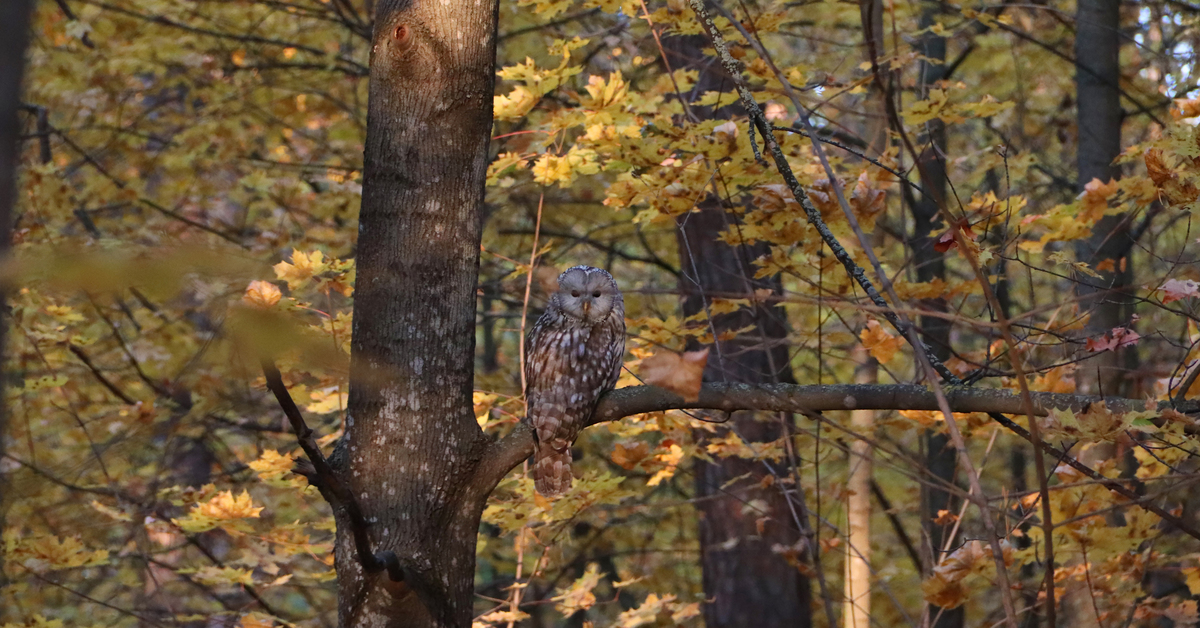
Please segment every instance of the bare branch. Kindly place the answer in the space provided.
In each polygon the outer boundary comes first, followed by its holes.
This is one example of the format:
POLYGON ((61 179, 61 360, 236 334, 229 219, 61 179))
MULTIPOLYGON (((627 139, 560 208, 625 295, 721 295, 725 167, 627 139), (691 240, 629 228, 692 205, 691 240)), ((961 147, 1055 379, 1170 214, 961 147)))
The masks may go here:
POLYGON ((377 554, 372 552, 368 533, 369 525, 352 493, 343 483, 318 446, 311 430, 308 426, 282 380, 281 374, 273 361, 263 360, 262 368, 268 387, 274 394, 290 423, 300 445, 312 464, 313 472, 306 476, 333 508, 342 508, 350 520, 354 542, 360 564, 366 573, 377 573, 385 570, 392 582, 403 582, 405 578, 396 556, 392 551, 382 551, 377 554))
MULTIPOLYGON (((765 411, 806 413, 857 409, 938 411, 939 405, 934 390, 918 385, 819 385, 714 383, 703 386, 696 401, 688 401, 666 390, 651 386, 626 387, 607 393, 601 400, 591 421, 592 425, 639 414, 677 409, 708 409, 726 411, 765 411)), ((1022 395, 1005 390, 946 386, 945 398, 953 412, 983 412, 1026 441, 1032 440, 1029 432, 1003 414, 1023 415, 1027 410, 1022 395)), ((489 491, 513 468, 533 453, 533 432, 524 420, 510 434, 492 444, 479 468, 479 482, 486 482, 489 491)), ((1032 411, 1036 416, 1046 416, 1053 410, 1083 411, 1102 400, 1110 411, 1120 413, 1146 410, 1145 400, 1043 392, 1029 392, 1032 411)), ((1117 479, 1107 478, 1058 448, 1043 442, 1041 448, 1046 454, 1077 470, 1196 539, 1200 539, 1200 530, 1160 507, 1140 501, 1139 496, 1117 479)), ((1200 412, 1200 403, 1190 402, 1176 411, 1192 413, 1200 412)))

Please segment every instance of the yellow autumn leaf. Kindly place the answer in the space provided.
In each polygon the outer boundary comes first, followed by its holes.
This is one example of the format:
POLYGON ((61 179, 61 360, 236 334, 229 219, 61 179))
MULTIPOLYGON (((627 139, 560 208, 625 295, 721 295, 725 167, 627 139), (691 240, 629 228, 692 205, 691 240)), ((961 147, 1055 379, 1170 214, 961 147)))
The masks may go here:
POLYGON ((263 508, 254 506, 253 500, 247 491, 243 490, 241 494, 234 496, 232 491, 225 491, 218 494, 209 500, 196 506, 195 509, 200 515, 217 519, 258 518, 263 508))
POLYGON ((596 603, 596 598, 592 591, 599 583, 601 576, 598 563, 589 563, 583 575, 575 580, 570 586, 564 589, 559 589, 559 593, 551 599, 557 602, 556 608, 564 617, 568 617, 578 611, 590 608, 596 603))
POLYGON ((282 295, 280 289, 270 282, 256 280, 249 283, 243 296, 243 301, 251 306, 265 309, 274 306, 280 299, 282 295))
POLYGON ((328 268, 328 264, 321 251, 315 251, 310 254, 306 254, 298 249, 294 249, 291 262, 280 262, 273 267, 278 279, 286 281, 290 289, 294 290, 303 285, 315 276, 328 268))
POLYGON ((877 320, 868 320, 866 327, 860 333, 860 339, 863 345, 875 359, 883 365, 893 358, 903 342, 902 338, 893 336, 882 327, 877 320))
POLYGON ((16 534, 14 528, 5 533, 6 561, 24 568, 35 573, 45 573, 56 570, 98 565, 108 563, 109 550, 88 550, 78 536, 59 539, 55 536, 25 536, 16 534))
POLYGON ((196 570, 192 575, 192 579, 209 586, 253 585, 253 572, 249 569, 234 568, 209 565, 196 570))
POLYGON ((665 466, 655 473, 647 482, 647 486, 656 486, 662 482, 674 476, 679 465, 683 459, 684 453, 683 449, 677 444, 672 443, 667 451, 656 456, 656 462, 663 464, 665 466))
POLYGON ((186 531, 195 533, 209 530, 219 526, 227 530, 242 530, 244 520, 259 517, 263 507, 255 507, 251 496, 244 489, 240 495, 234 496, 232 492, 227 490, 219 493, 208 500, 195 505, 185 518, 174 520, 176 524, 186 531))
POLYGON ((294 463, 294 457, 290 455, 284 455, 273 449, 266 449, 257 460, 251 462, 247 465, 258 474, 261 479, 268 482, 281 480, 290 474, 294 463))
POLYGON ((493 103, 494 119, 499 120, 517 119, 525 115, 537 104, 541 96, 532 92, 526 87, 518 84, 508 95, 497 95, 493 97, 493 103))
POLYGON ((305 410, 310 413, 317 414, 326 414, 343 410, 346 406, 348 399, 348 392, 344 387, 332 386, 326 388, 314 390, 310 392, 311 402, 305 406, 305 410))

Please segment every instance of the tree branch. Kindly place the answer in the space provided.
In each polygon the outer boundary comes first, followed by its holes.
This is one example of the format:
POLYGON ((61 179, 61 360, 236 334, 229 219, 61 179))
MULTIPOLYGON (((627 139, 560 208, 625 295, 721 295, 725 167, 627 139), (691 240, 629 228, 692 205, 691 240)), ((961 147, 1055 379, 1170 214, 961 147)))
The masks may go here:
MULTIPOLYGON (((592 425, 639 414, 677 409, 706 409, 726 411, 765 411, 805 413, 861 409, 939 411, 934 390, 916 385, 818 385, 711 383, 702 388, 697 400, 690 401, 661 388, 650 386, 625 387, 603 395, 591 420, 592 425)), ((1021 395, 1006 390, 948 386, 943 390, 953 412, 983 412, 1026 441, 1031 439, 1029 432, 1003 414, 1025 415, 1026 407, 1021 395)), ((479 467, 478 480, 486 483, 489 491, 513 468, 533 453, 533 433, 527 422, 522 421, 511 433, 493 443, 479 467)), ((1117 414, 1146 410, 1145 400, 1042 392, 1029 392, 1032 411, 1037 416, 1046 416, 1053 410, 1083 411, 1103 400, 1107 409, 1117 414)), ((1060 449, 1043 442, 1040 447, 1047 454, 1084 474, 1196 539, 1200 539, 1200 531, 1164 509, 1149 503, 1138 503, 1138 495, 1118 480, 1105 477, 1060 449)), ((1200 402, 1188 402, 1187 406, 1175 408, 1178 412, 1200 413, 1200 402)))
POLYGON ((281 373, 272 360, 263 360, 262 368, 268 387, 274 394, 295 432, 300 446, 312 464, 313 470, 311 474, 304 474, 332 507, 343 509, 350 520, 353 539, 360 564, 366 573, 387 572, 389 579, 395 582, 403 582, 405 578, 396 555, 390 551, 383 551, 376 554, 372 552, 368 533, 369 525, 352 493, 343 483, 318 446, 311 430, 308 426, 282 380, 281 373))

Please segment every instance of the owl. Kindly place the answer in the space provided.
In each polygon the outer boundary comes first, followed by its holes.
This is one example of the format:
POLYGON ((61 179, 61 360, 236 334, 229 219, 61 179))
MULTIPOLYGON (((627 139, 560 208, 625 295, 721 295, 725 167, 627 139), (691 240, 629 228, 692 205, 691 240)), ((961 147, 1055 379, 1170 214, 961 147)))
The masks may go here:
POLYGON ((587 266, 574 266, 558 277, 558 290, 551 296, 546 310, 533 327, 527 338, 525 367, 527 414, 536 435, 533 474, 537 491, 547 497, 560 495, 571 487, 571 447, 581 429, 588 424, 602 394, 612 389, 618 380, 625 348, 625 327, 623 298, 612 276, 604 270, 587 266))

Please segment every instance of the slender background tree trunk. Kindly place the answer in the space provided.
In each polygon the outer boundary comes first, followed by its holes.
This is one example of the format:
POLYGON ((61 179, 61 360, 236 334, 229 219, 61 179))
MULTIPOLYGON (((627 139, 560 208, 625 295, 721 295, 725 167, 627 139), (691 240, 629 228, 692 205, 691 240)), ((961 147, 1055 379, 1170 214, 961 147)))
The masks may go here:
MULTIPOLYGON (((730 457, 707 462, 697 461, 694 467, 704 592, 710 602, 703 607, 707 628, 759 627, 803 627, 811 625, 811 595, 809 580, 780 554, 772 551, 772 546, 795 547, 801 539, 792 510, 778 486, 765 486, 762 479, 772 473, 759 461, 730 457)), ((765 288, 777 294, 782 290, 778 277, 755 279, 753 261, 768 252, 766 244, 731 246, 716 238, 722 231, 735 230, 738 217, 712 192, 696 208, 678 219, 678 242, 680 253, 680 289, 686 296, 682 307, 685 317, 705 311, 712 295, 733 294, 746 295, 765 288)), ((711 327, 715 333, 756 325, 755 330, 718 343, 711 349, 704 375, 705 382, 794 383, 786 341, 786 316, 782 308, 761 306, 711 317, 711 327)), ((704 37, 674 37, 665 41, 672 68, 691 67, 700 71, 695 94, 730 88, 731 84, 715 64, 703 63, 704 37)), ((784 436, 785 423, 776 415, 736 412, 717 437, 732 429, 746 442, 773 442, 784 436)), ((783 480, 791 475, 791 465, 781 461, 775 468, 783 480)), ((705 115, 728 117, 729 111, 723 110, 705 115)), ((744 125, 739 132, 741 142, 747 129, 744 125)), ((719 176, 713 185, 720 190, 719 176)), ((795 560, 808 561, 803 554, 795 560)))
MULTIPOLYGON (((1077 116, 1077 191, 1081 193, 1094 178, 1104 182, 1120 178, 1120 168, 1113 163, 1121 152, 1121 128, 1124 116, 1120 102, 1119 26, 1120 18, 1120 0, 1079 0, 1077 6, 1075 47, 1077 116)), ((1128 292, 1132 278, 1131 247, 1128 215, 1104 216, 1094 227, 1090 236, 1074 244, 1076 260, 1100 271, 1099 278, 1078 273, 1075 284, 1081 312, 1090 315, 1085 332, 1088 337, 1102 336, 1117 327, 1129 324, 1134 308, 1128 292), (1096 269, 1105 259, 1112 261, 1112 270, 1096 269)), ((1136 365, 1136 350, 1119 350, 1093 354, 1079 368, 1076 379, 1078 391, 1087 394, 1120 395, 1129 393, 1135 388, 1128 375, 1136 365)), ((1065 615, 1080 626, 1097 626, 1088 589, 1078 585, 1068 587, 1063 602, 1065 615)), ((1080 459, 1090 465, 1113 456, 1116 449, 1110 444, 1101 444, 1081 452, 1080 459)))
MULTIPOLYGON (((927 194, 921 194, 912 208, 914 220, 913 254, 918 282, 928 282, 946 277, 945 256, 934 249, 935 225, 947 226, 940 213, 947 200, 947 183, 945 161, 946 131, 944 123, 937 117, 925 124, 925 132, 918 139, 921 185, 927 194)), ((929 550, 925 564, 931 568, 937 564, 948 541, 949 526, 934 522, 943 510, 955 511, 955 502, 948 491, 927 483, 922 485, 922 521, 929 550)), ((945 77, 946 39, 928 30, 921 36, 919 47, 925 58, 921 61, 917 87, 920 98, 927 98, 929 92, 945 77)), ((945 432, 928 431, 924 438, 927 467, 933 477, 951 484, 955 482, 958 453, 945 432)), ((950 321, 940 317, 924 316, 919 319, 923 335, 935 355, 944 363, 950 356, 950 321)), ((964 608, 945 609, 930 605, 929 611, 934 628, 960 628, 964 621, 964 608)), ((933 25, 941 10, 936 2, 924 2, 919 25, 926 29, 933 25)), ((935 311, 946 311, 945 299, 938 298, 923 302, 922 307, 935 311)))
MULTIPOLYGON (((0 5, 0 258, 6 257, 10 244, 13 206, 16 200, 16 189, 20 126, 18 118, 22 92, 21 88, 25 65, 24 55, 29 36, 29 20, 33 3, 29 0, 4 0, 0 5)), ((8 322, 7 307, 0 291, 0 358, 4 349, 8 322)), ((2 396, 0 398, 0 457, 4 452, 5 432, 7 413, 2 396)), ((4 505, 7 494, 5 484, 0 477, 0 530, 4 529, 4 505)), ((0 391, 7 387, 7 373, 0 373, 0 391)), ((4 584, 3 569, 0 561, 0 586, 4 584)), ((4 620, 4 610, 0 607, 0 620, 4 620)), ((4 555, 0 552, 1 562, 4 555)))
MULTIPOLYGON (((1120 177, 1120 169, 1112 163, 1120 153, 1123 113, 1120 103, 1119 29, 1120 0, 1079 0, 1077 8, 1075 52, 1076 61, 1078 160, 1078 191, 1083 192, 1086 185, 1095 178, 1103 182, 1120 177)), ((1094 228, 1090 237, 1075 244, 1076 260, 1094 267, 1108 259, 1114 263, 1114 270, 1101 272, 1100 278, 1080 276, 1077 289, 1082 311, 1090 311, 1087 332, 1089 336, 1100 335, 1130 322, 1133 306, 1128 294, 1132 275, 1128 217, 1124 214, 1104 217, 1094 228)), ((1093 356, 1080 368, 1078 380, 1080 392, 1090 394, 1120 395, 1129 393, 1133 383, 1127 379, 1127 356, 1136 356, 1134 351, 1107 351, 1093 356)))

